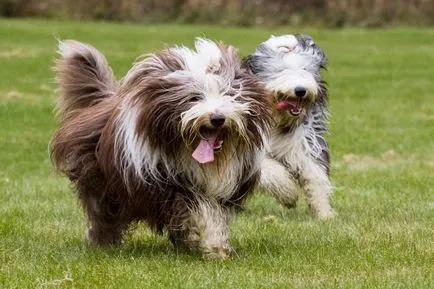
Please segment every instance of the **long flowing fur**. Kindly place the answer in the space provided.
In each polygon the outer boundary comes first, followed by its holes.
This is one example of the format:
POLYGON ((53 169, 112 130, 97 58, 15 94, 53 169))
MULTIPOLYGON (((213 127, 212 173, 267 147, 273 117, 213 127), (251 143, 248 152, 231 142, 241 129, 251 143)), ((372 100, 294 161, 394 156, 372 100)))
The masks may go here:
POLYGON ((270 121, 269 103, 263 88, 246 70, 242 69, 235 49, 204 39, 197 39, 195 50, 184 47, 174 47, 146 56, 135 64, 119 84, 114 79, 111 71, 101 53, 91 46, 72 41, 60 42, 59 49, 62 57, 57 63, 55 69, 61 92, 59 99, 60 127, 51 140, 51 155, 53 164, 74 183, 90 223, 88 237, 91 242, 102 245, 119 243, 131 223, 143 220, 156 232, 167 232, 173 244, 178 247, 199 248, 207 257, 226 257, 230 251, 227 228, 231 213, 242 205, 247 196, 251 193, 260 176, 260 162, 264 155, 264 135, 270 121), (214 162, 202 164, 192 157, 192 153, 201 141, 204 131, 216 133, 223 144, 220 152, 216 152, 214 162), (211 116, 217 112, 227 118, 223 126, 215 129, 210 122, 211 116))
POLYGON ((104 56, 91 46, 76 41, 72 41, 59 42, 59 47, 58 52, 62 57, 56 62, 55 70, 60 88, 60 97, 57 103, 58 113, 62 114, 71 112, 77 109, 89 107, 114 94, 117 84, 112 72, 104 56))
POLYGON ((314 214, 322 218, 330 218, 335 214, 330 205, 329 200, 332 193, 332 186, 329 179, 330 162, 329 151, 325 137, 327 132, 328 114, 327 88, 320 74, 320 70, 326 67, 327 60, 323 51, 318 47, 309 35, 293 35, 273 36, 265 42, 258 46, 255 52, 247 57, 244 62, 244 66, 253 74, 265 83, 268 93, 273 99, 273 114, 274 122, 269 140, 267 158, 262 164, 261 188, 274 196, 287 207, 294 207, 298 199, 298 189, 295 181, 302 187, 306 194, 308 203, 314 214), (295 115, 287 110, 278 109, 279 102, 289 101, 300 101, 302 109, 299 115, 295 115), (296 95, 296 90, 302 88, 307 92, 301 97, 296 95))

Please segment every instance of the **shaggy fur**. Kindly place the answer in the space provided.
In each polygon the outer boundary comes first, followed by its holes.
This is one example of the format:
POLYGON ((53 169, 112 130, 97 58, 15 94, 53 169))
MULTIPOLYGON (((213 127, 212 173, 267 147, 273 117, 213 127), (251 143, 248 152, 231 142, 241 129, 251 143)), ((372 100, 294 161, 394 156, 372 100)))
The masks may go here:
POLYGON ((264 155, 264 136, 270 121, 269 103, 266 98, 264 89, 241 65, 235 49, 204 39, 197 39, 195 51, 185 47, 174 47, 146 56, 135 64, 121 82, 117 83, 103 55, 91 46, 74 41, 60 42, 59 51, 61 57, 57 62, 55 68, 60 89, 60 95, 57 106, 60 119, 60 128, 53 136, 51 144, 51 157, 56 168, 68 176, 75 186, 90 223, 88 238, 91 242, 101 245, 115 244, 121 241, 123 234, 132 223, 142 220, 147 222, 154 231, 160 233, 167 232, 172 243, 177 247, 198 248, 208 257, 225 257, 229 254, 228 231, 228 222, 233 211, 241 206, 256 184, 260 175, 260 162, 264 155), (214 146, 207 150, 199 150, 201 144, 214 146), (205 151, 209 153, 207 161, 199 154, 205 151))
POLYGON ((329 179, 330 161, 328 147, 324 137, 327 132, 328 109, 327 104, 327 90, 324 82, 321 78, 320 70, 326 67, 326 58, 324 52, 316 45, 311 37, 306 35, 285 35, 271 38, 257 47, 256 52, 246 58, 244 64, 252 73, 265 82, 267 91, 273 98, 273 115, 274 121, 269 142, 268 157, 263 163, 261 182, 262 188, 276 197, 280 202, 289 207, 294 207, 297 201, 299 189, 295 182, 297 181, 306 194, 308 203, 314 214, 322 218, 331 218, 334 214, 329 202, 329 198, 332 193, 332 186, 329 179))

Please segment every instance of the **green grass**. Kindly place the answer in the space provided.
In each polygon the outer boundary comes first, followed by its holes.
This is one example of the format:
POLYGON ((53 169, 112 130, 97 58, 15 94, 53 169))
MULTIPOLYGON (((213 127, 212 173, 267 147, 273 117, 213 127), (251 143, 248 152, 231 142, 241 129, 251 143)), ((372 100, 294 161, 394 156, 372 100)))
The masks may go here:
POLYGON ((398 28, 387 30, 364 30, 360 29, 326 30, 282 28, 272 30, 219 28, 203 26, 140 26, 97 23, 78 23, 0 19, 0 288, 423 288, 434 288, 434 55, 434 29, 398 28), (332 177, 336 190, 332 203, 339 214, 335 220, 322 222, 307 213, 304 200, 295 210, 285 210, 269 197, 260 194, 250 199, 247 211, 237 216, 231 226, 231 241, 237 252, 236 256, 224 261, 205 261, 197 254, 177 253, 166 238, 153 235, 142 225, 126 238, 125 244, 118 248, 102 249, 87 246, 82 239, 86 221, 68 182, 53 173, 48 158, 48 141, 56 126, 52 112, 55 95, 55 86, 51 70, 56 48, 55 38, 72 38, 92 43, 106 54, 117 75, 122 76, 139 54, 176 43, 191 46, 194 37, 202 35, 236 45, 244 56, 271 34, 300 32, 311 34, 325 50, 329 59, 329 69, 325 75, 330 87, 332 119, 329 140, 332 153, 332 177))

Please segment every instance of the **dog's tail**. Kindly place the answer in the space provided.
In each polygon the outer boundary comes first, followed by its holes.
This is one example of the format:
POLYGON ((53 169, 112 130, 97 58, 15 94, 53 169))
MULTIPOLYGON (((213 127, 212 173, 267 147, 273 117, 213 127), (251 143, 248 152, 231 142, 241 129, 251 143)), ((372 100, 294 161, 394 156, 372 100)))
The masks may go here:
POLYGON ((62 116, 78 109, 84 108, 95 105, 105 98, 113 95, 116 89, 117 85, 114 75, 105 58, 98 50, 89 45, 72 40, 59 41, 58 51, 61 56, 56 62, 54 69, 56 73, 56 79, 60 87, 60 96, 57 103, 57 111, 58 115, 62 116))

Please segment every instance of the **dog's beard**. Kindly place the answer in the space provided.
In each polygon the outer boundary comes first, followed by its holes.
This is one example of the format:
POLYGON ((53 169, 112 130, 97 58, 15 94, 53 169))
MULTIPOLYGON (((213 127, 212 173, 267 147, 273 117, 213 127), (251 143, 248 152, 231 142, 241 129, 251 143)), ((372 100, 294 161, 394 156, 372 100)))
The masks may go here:
POLYGON ((304 108, 303 107, 297 115, 293 115, 290 111, 286 110, 282 110, 274 109, 273 117, 275 124, 279 127, 286 127, 291 125, 300 123, 304 118, 306 115, 306 109, 304 108))

